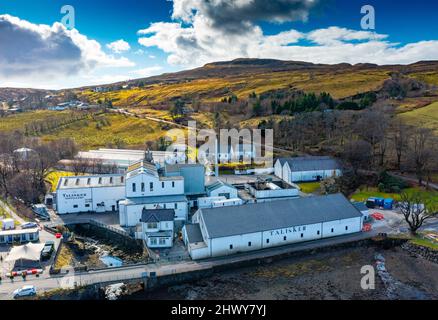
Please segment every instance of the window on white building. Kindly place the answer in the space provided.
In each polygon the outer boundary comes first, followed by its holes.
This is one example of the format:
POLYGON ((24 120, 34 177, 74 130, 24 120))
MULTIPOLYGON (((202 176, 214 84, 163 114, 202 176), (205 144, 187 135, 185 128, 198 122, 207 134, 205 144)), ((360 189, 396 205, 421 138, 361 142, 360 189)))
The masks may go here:
POLYGON ((149 243, 150 241, 150 245, 157 245, 157 239, 155 238, 150 238, 149 243))
POLYGON ((250 242, 248 242, 248 246, 251 247, 252 243, 250 242))
POLYGON ((159 244, 161 245, 165 245, 166 243, 166 239, 164 238, 159 238, 159 244))
POLYGON ((233 249, 233 245, 231 245, 229 247, 231 251, 233 249))
POLYGON ((334 232, 334 228, 332 228, 331 230, 332 234, 334 232))
POLYGON ((134 182, 132 185, 132 192, 136 192, 136 185, 134 182))
POLYGON ((302 234, 301 232, 301 238, 305 237, 304 236, 303 232, 302 234))
POLYGON ((154 188, 154 186, 153 182, 150 182, 150 191, 152 192, 154 188))
POLYGON ((268 239, 266 239, 266 243, 269 244, 270 240, 268 239))
POLYGON ((174 205, 174 209, 178 209, 178 206, 176 202, 174 205))
POLYGON ((156 229, 158 228, 158 224, 155 222, 151 222, 147 223, 147 228, 150 229, 156 229))
POLYGON ((172 188, 176 187, 175 186, 175 182, 173 180, 172 182, 172 188))
POLYGON ((145 192, 145 184, 143 183, 141 183, 141 192, 145 192))
POLYGON ((78 205, 74 205, 73 208, 78 208, 78 205))
POLYGON ((347 227, 346 225, 345 230, 348 231, 348 226, 347 227))
POLYGON ((320 231, 318 229, 317 234, 318 235, 320 235, 320 231))
POLYGON ((287 237, 285 235, 283 239, 285 242, 287 239, 287 237))
POLYGON ((162 188, 165 188, 165 182, 162 182, 162 188))

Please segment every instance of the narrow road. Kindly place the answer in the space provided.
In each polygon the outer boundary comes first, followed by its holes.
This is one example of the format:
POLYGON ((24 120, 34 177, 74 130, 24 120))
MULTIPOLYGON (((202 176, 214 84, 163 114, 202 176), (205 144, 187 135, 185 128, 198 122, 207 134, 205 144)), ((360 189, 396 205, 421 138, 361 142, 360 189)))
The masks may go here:
MULTIPOLYGON (((124 114, 126 115, 136 117, 153 121, 161 123, 167 124, 178 127, 184 129, 192 129, 192 128, 186 125, 178 124, 174 122, 157 118, 152 117, 143 115, 139 115, 128 111, 126 110, 119 110, 114 112, 124 114)), ((274 151, 292 154, 294 154, 294 152, 292 151, 277 147, 273 146, 270 151, 274 151)), ((243 140, 242 142, 251 144, 253 142, 251 141, 247 141, 243 140)), ((265 147, 264 145, 258 144, 260 145, 253 143, 261 147, 265 147)), ((197 129, 195 130, 199 131, 202 129, 197 129)))
MULTIPOLYGON (((391 172, 390 174, 394 176, 409 182, 416 183, 418 183, 418 179, 412 176, 408 176, 397 173, 391 172)), ((423 181, 422 184, 425 187, 429 186, 431 188, 438 191, 438 184, 434 183, 428 183, 425 181, 423 181)))
POLYGON ((24 224, 26 221, 15 213, 8 205, 3 199, 0 199, 0 207, 8 213, 13 219, 17 221, 21 224, 24 224))

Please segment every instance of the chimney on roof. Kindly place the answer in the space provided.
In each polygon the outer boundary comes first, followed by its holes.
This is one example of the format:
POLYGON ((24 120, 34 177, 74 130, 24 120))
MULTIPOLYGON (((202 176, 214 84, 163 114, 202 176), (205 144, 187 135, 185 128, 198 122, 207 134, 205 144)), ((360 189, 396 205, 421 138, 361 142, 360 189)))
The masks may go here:
POLYGON ((153 155, 151 151, 148 149, 145 153, 144 157, 144 161, 150 163, 154 163, 153 155))

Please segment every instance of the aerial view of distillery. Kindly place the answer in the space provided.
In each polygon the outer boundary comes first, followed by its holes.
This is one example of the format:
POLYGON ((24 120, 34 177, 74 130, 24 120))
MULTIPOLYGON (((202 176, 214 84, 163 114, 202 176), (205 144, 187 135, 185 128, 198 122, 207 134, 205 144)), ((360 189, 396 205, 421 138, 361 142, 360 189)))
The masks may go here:
MULTIPOLYGON (((435 23, 438 3, 427 0, 410 1, 372 0, 157 0, 151 1, 13 0, 0 3, 0 300, 79 300, 146 300, 230 300, 244 304, 233 313, 250 313, 245 300, 438 300, 438 30, 435 23)), ((212 310, 179 308, 174 314, 203 316, 212 310)), ((254 305, 252 312, 262 314, 265 306, 254 305)))

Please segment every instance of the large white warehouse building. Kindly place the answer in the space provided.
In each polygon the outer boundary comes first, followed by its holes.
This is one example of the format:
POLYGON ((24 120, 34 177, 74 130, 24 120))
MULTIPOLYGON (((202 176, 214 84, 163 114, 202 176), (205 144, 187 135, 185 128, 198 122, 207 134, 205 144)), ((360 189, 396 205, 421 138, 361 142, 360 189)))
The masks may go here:
POLYGON ((288 183, 302 182, 319 181, 330 177, 334 177, 342 175, 342 167, 338 160, 327 156, 308 156, 306 157, 284 158, 279 159, 275 162, 274 171, 276 176, 288 183))
POLYGON ((125 179, 124 175, 101 175, 99 176, 89 176, 63 177, 59 180, 56 195, 56 209, 59 214, 86 212, 98 212, 117 211, 119 208, 119 202, 125 198, 125 179))
POLYGON ((363 223, 362 214, 341 194, 277 201, 266 203, 261 203, 222 208, 204 209, 199 209, 194 216, 191 223, 183 228, 183 237, 193 260, 228 255, 294 243, 314 240, 361 232, 363 223))

